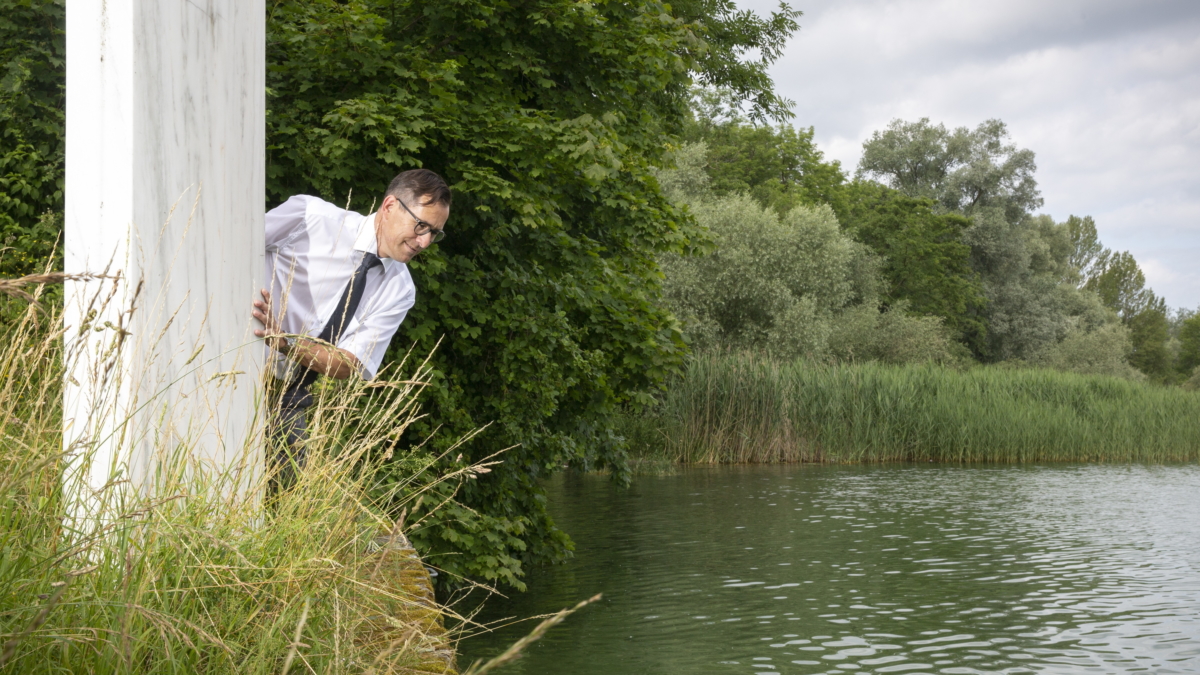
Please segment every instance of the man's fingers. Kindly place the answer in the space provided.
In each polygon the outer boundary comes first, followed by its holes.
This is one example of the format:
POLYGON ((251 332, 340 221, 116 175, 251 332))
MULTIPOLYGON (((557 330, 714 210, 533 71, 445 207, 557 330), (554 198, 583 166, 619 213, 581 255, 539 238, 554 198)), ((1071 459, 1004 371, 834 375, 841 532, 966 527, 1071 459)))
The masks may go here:
POLYGON ((253 307, 252 316, 257 320, 263 324, 264 328, 260 330, 256 329, 253 331, 255 336, 261 338, 270 338, 280 334, 279 328, 276 322, 270 314, 270 303, 271 297, 268 289, 259 289, 263 300, 256 300, 252 302, 253 307))

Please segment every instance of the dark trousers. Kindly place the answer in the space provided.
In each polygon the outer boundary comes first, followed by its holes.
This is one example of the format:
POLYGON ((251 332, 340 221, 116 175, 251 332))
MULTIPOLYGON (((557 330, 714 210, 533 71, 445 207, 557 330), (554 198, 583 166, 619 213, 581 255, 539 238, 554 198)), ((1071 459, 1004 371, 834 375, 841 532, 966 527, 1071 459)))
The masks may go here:
POLYGON ((269 468, 271 475, 269 492, 274 494, 293 485, 299 472, 304 468, 306 462, 307 422, 307 410, 313 401, 306 387, 286 388, 278 398, 278 404, 273 411, 268 430, 268 445, 271 461, 269 468))

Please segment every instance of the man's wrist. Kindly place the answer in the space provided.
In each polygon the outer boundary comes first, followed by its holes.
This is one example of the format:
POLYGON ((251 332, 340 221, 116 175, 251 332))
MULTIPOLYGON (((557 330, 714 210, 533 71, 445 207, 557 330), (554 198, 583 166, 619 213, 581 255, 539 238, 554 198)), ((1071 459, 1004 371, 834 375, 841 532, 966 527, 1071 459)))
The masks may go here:
POLYGON ((272 342, 272 347, 277 351, 286 356, 290 354, 294 349, 297 343, 297 338, 293 336, 281 335, 276 336, 272 342))

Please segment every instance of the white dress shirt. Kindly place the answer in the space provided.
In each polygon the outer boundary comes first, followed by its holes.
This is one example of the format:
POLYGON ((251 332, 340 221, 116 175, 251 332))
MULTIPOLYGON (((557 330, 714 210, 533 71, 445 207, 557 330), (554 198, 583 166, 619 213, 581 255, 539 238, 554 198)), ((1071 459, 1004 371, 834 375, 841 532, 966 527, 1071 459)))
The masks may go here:
MULTIPOLYGON (((366 216, 345 210, 313 196, 297 195, 265 214, 266 276, 274 310, 281 319, 281 328, 285 333, 317 336, 327 324, 352 275, 361 263, 364 253, 379 254, 373 214, 366 216)), ((415 301, 416 290, 406 264, 382 257, 382 265, 369 270, 361 302, 336 345, 358 357, 363 379, 372 379, 377 372, 391 338, 415 301)), ((288 379, 301 367, 271 349, 271 366, 277 378, 288 379)))

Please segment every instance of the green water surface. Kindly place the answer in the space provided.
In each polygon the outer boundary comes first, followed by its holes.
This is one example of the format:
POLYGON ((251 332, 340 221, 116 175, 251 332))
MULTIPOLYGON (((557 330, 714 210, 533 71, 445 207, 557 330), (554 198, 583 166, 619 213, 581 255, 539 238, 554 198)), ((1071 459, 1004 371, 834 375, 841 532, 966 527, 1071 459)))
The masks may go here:
MULTIPOLYGON (((530 571, 528 592, 489 600, 476 620, 491 622, 552 612, 599 592, 605 597, 555 628, 502 674, 737 673, 1191 673, 1200 672, 1200 466, 1093 466, 993 467, 910 466, 827 467, 794 465, 689 469, 667 477, 638 477, 628 490, 597 476, 566 475, 551 485, 552 512, 578 544, 574 559, 566 565, 530 571)), ((523 623, 462 641, 460 664, 494 655, 533 626, 523 623)))

